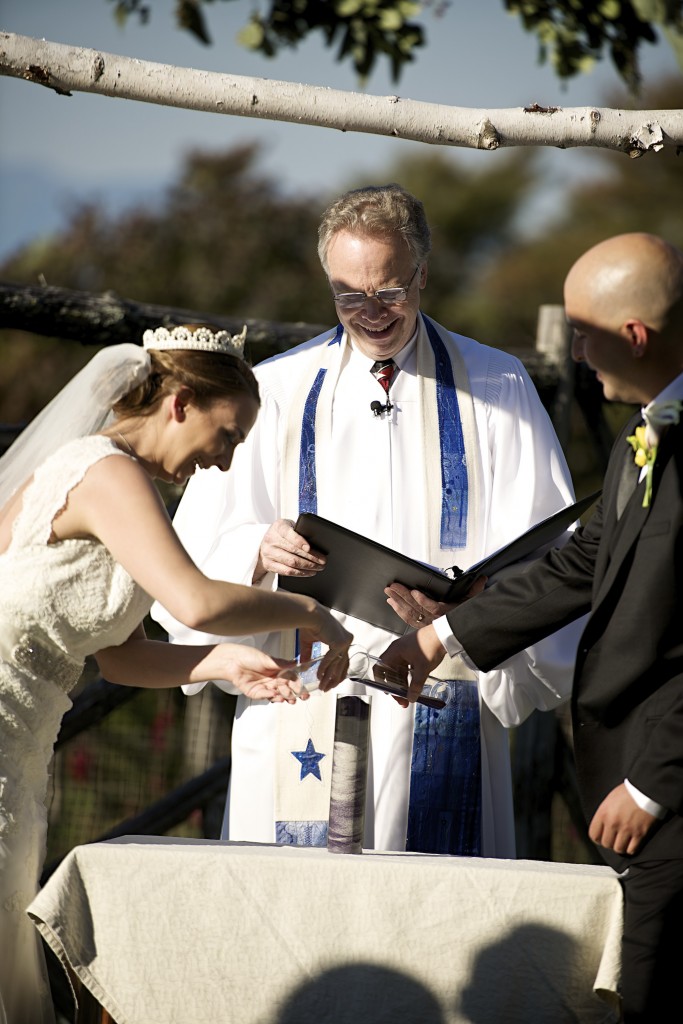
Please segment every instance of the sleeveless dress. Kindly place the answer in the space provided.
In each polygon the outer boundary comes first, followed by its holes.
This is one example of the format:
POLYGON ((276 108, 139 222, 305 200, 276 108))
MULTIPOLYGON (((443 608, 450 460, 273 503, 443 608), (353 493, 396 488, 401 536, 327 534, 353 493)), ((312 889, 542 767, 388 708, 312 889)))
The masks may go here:
POLYGON ((48 772, 62 717, 72 704, 68 694, 80 677, 86 656, 126 640, 148 611, 152 601, 98 540, 74 539, 50 543, 53 520, 66 505, 69 493, 94 463, 113 454, 128 458, 109 438, 93 435, 70 442, 42 463, 24 494, 22 509, 15 520, 9 549, 0 556, 0 1024, 45 1024, 55 1021, 38 934, 25 911, 36 893, 46 845, 48 772))

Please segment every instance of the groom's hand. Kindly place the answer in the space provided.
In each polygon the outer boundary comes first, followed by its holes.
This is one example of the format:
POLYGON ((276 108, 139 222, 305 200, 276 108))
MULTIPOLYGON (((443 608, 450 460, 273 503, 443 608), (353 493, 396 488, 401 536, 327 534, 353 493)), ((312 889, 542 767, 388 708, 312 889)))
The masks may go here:
POLYGON ((589 827, 589 837, 595 843, 618 854, 634 855, 649 831, 658 819, 638 806, 623 783, 613 789, 602 802, 595 813, 589 827))

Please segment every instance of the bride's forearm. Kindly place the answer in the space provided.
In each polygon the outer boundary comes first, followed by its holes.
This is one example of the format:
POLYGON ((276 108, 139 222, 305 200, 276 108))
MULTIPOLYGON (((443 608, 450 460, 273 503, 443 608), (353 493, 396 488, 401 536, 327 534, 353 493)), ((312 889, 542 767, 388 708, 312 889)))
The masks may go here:
POLYGON ((317 601, 305 596, 271 591, 259 588, 206 579, 199 592, 185 595, 180 601, 184 606, 175 617, 191 628, 220 636, 234 636, 298 628, 317 630, 321 624, 321 610, 317 601))
POLYGON ((135 637, 118 646, 105 649, 97 653, 96 658, 102 675, 108 680, 122 685, 137 686, 147 688, 166 688, 224 678, 227 667, 226 651, 237 645, 199 646, 172 644, 162 641, 149 640, 135 637))
POLYGON ((252 647, 231 643, 221 643, 214 646, 186 646, 146 640, 136 635, 118 647, 109 648, 99 653, 97 659, 106 678, 119 683, 150 688, 159 688, 218 680, 230 682, 237 692, 252 700, 269 700, 295 702, 298 694, 292 691, 289 681, 281 677, 282 668, 291 665, 252 647))
POLYGON ((199 580, 194 580, 183 589, 177 588, 171 599, 163 602, 172 616, 191 629, 220 637, 272 632, 300 628, 309 640, 319 641, 341 653, 352 642, 352 636, 330 611, 312 598, 301 594, 274 592, 261 588, 208 579, 198 574, 199 580))

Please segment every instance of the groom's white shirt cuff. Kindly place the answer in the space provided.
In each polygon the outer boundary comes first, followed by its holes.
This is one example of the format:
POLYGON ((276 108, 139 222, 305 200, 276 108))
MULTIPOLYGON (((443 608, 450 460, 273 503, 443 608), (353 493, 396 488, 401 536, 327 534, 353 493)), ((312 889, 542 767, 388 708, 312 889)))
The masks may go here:
POLYGON ((627 790, 640 809, 642 809, 648 813, 659 819, 663 818, 666 813, 666 809, 640 792, 628 779, 624 779, 624 784, 627 790))
POLYGON ((453 634, 446 615, 444 615, 433 620, 432 625, 439 639, 449 656, 454 657, 461 656, 468 667, 474 671, 478 671, 477 667, 471 660, 464 650, 462 645, 453 634))
MULTIPOLYGON (((461 656, 467 665, 474 670, 478 670, 464 650, 461 644, 453 634, 447 618, 445 615, 435 619, 432 624, 439 639, 448 654, 452 657, 461 656)), ((625 778, 624 783, 627 790, 639 807, 655 817, 659 819, 663 818, 667 810, 641 792, 625 778)))

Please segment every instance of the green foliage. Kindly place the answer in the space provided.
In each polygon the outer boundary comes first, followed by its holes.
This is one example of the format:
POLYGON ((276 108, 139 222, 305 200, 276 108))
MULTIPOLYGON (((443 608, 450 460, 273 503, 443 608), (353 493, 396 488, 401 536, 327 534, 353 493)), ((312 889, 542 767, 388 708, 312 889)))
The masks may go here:
POLYGON ((179 26, 194 35, 198 40, 207 45, 211 44, 211 39, 207 30, 204 17, 200 7, 194 0, 177 0, 176 7, 176 20, 179 26))
MULTIPOLYGON (((157 209, 140 206, 113 220, 92 202, 76 207, 68 228, 55 238, 24 249, 0 269, 2 278, 32 284, 41 275, 52 285, 99 293, 111 291, 135 301, 205 311, 209 314, 293 322, 334 323, 335 314, 329 287, 317 258, 317 225, 328 196, 287 198, 279 193, 276 182, 258 173, 256 146, 243 146, 216 154, 196 152, 188 156, 178 180, 168 191, 157 209)), ((485 267, 494 262, 516 238, 515 221, 524 198, 534 184, 535 155, 530 149, 485 156, 485 167, 472 168, 448 154, 434 150, 399 161, 379 178, 350 183, 356 185, 396 180, 424 199, 434 238, 427 297, 431 314, 468 332, 477 329, 476 282, 485 267)))
MULTIPOLYGON (((238 317, 332 324, 335 316, 329 288, 317 258, 317 226, 323 199, 282 197, 275 182, 262 176, 256 169, 257 148, 245 146, 217 154, 190 153, 174 187, 160 197, 159 207, 135 206, 119 218, 108 217, 98 204, 86 203, 74 208, 68 227, 57 236, 26 246, 0 268, 2 280, 31 284, 44 278, 50 285, 97 293, 111 291, 133 300, 238 317)), ((4 331, 0 351, 4 369, 0 381, 0 421, 13 422, 32 416, 91 354, 89 350, 4 331)))
MULTIPOLYGON (((44 406, 85 364, 92 356, 95 349, 66 344, 58 339, 49 339, 17 331, 1 331, 0 336, 0 359, 3 369, 0 375, 0 422, 7 424, 18 424, 29 422, 44 406)), ((29 281, 35 283, 35 274, 29 281)), ((31 262, 25 258, 25 264, 31 262)))
POLYGON ((520 149, 513 152, 490 154, 488 158, 475 164, 462 162, 437 150, 403 159, 393 166, 385 179, 399 182, 422 199, 432 231, 432 249, 424 305, 427 312, 453 330, 485 340, 494 341, 490 332, 480 335, 482 300, 478 284, 487 268, 495 265, 516 239, 518 231, 518 215, 527 197, 537 184, 535 168, 538 159, 532 150, 520 149))
MULTIPOLYGON (((252 0, 249 20, 238 36, 241 45, 272 59, 285 47, 295 47, 313 32, 321 32, 326 46, 334 50, 337 61, 350 60, 362 82, 367 79, 382 56, 389 61, 393 80, 398 81, 405 65, 415 59, 417 50, 426 44, 423 26, 414 20, 421 8, 434 5, 407 0, 252 0)), ((519 16, 524 30, 537 34, 541 63, 548 58, 557 75, 564 80, 586 71, 607 51, 624 83, 635 93, 639 86, 638 51, 642 42, 657 43, 656 27, 661 29, 683 68, 683 0, 503 0, 504 9, 519 16)), ((175 15, 178 26, 206 45, 211 42, 203 7, 214 0, 176 0, 175 15)), ((114 3, 117 21, 124 23, 129 15, 137 15, 143 24, 149 19, 152 0, 108 0, 114 3)), ((434 15, 441 15, 452 5, 447 2, 434 6, 434 15)))
POLYGON ((280 195, 276 183, 260 175, 255 168, 257 147, 244 145, 218 154, 190 153, 178 179, 156 209, 146 206, 134 207, 119 219, 108 218, 96 204, 84 204, 76 208, 67 231, 51 242, 42 244, 37 254, 29 247, 3 269, 6 279, 33 282, 42 273, 50 284, 95 292, 112 291, 135 300, 209 311, 220 314, 288 321, 303 319, 323 323, 333 315, 329 291, 316 255, 319 202, 312 203, 305 197, 291 199, 280 195))
POLYGON ((114 17, 119 26, 124 27, 130 15, 137 15, 141 24, 147 24, 151 12, 149 4, 143 0, 107 0, 114 3, 114 17))
POLYGON ((268 0, 266 12, 253 11, 247 26, 238 38, 242 45, 273 58, 282 47, 295 47, 314 31, 322 32, 327 47, 336 47, 336 60, 350 59, 361 81, 365 81, 373 69, 378 58, 384 56, 389 60, 394 81, 398 80, 404 64, 414 59, 414 51, 424 43, 422 28, 409 19, 419 10, 420 4, 399 0, 326 0, 268 0))
POLYGON ((655 25, 664 29, 680 60, 683 43, 683 0, 577 0, 504 0, 507 10, 519 16, 525 30, 536 33, 539 41, 539 58, 543 63, 548 57, 559 78, 569 78, 587 70, 607 50, 619 74, 632 93, 638 93, 640 86, 638 51, 643 42, 653 43, 657 41, 655 25))
MULTIPOLYGON (((562 303, 562 284, 568 268, 581 253, 604 238, 631 231, 647 231, 659 235, 683 249, 683 159, 672 150, 634 161, 609 151, 592 154, 593 173, 558 197, 556 215, 537 236, 511 247, 488 271, 478 285, 489 301, 480 307, 480 330, 506 343, 512 342, 526 347, 534 338, 536 309, 543 303, 562 303)), ((653 90, 646 98, 649 109, 683 108, 683 85, 678 78, 653 90)), ((610 105, 626 107, 627 101, 621 96, 614 96, 610 105)))
MULTIPOLYGON (((450 329, 507 349, 533 349, 539 305, 562 302, 562 283, 568 267, 579 254, 604 237, 632 230, 650 230, 683 247, 683 160, 671 149, 636 160, 605 151, 566 154, 566 160, 593 161, 594 172, 557 195, 557 211, 529 230, 529 203, 541 188, 542 155, 530 149, 473 154, 468 161, 444 150, 417 146, 413 153, 370 179, 348 182, 348 187, 397 181, 423 199, 434 238, 423 308, 450 329)), ((26 247, 0 269, 1 279, 32 284, 43 274, 48 284, 95 292, 113 291, 133 300, 202 311, 210 315, 332 324, 336 313, 316 254, 318 217, 332 195, 282 196, 275 181, 259 172, 257 148, 241 147, 215 154, 196 152, 188 157, 179 177, 157 206, 134 208, 120 218, 108 218, 98 206, 88 203, 76 209, 67 228, 57 236, 26 247)), ((4 371, 0 383, 1 420, 13 422, 34 414, 88 356, 88 350, 4 331, 0 353, 4 371)), ((677 79, 646 96, 652 108, 683 107, 683 84, 677 79)), ((629 101, 620 95, 610 105, 627 106, 629 101)))
MULTIPOLYGON (((398 81, 404 65, 414 60, 416 50, 424 44, 423 27, 411 20, 420 9, 421 3, 410 0, 264 0, 251 4, 252 11, 246 24, 237 37, 241 45, 271 59, 284 47, 295 47, 315 31, 322 34, 325 46, 335 50, 335 58, 339 61, 350 60, 361 81, 365 81, 382 56, 389 61, 393 80, 398 81)), ((203 43, 210 44, 211 40, 203 7, 214 0, 177 0, 175 10, 176 24, 203 43)), ((121 24, 131 15, 137 15, 143 22, 149 19, 150 3, 143 0, 108 0, 115 3, 115 16, 121 24)))

